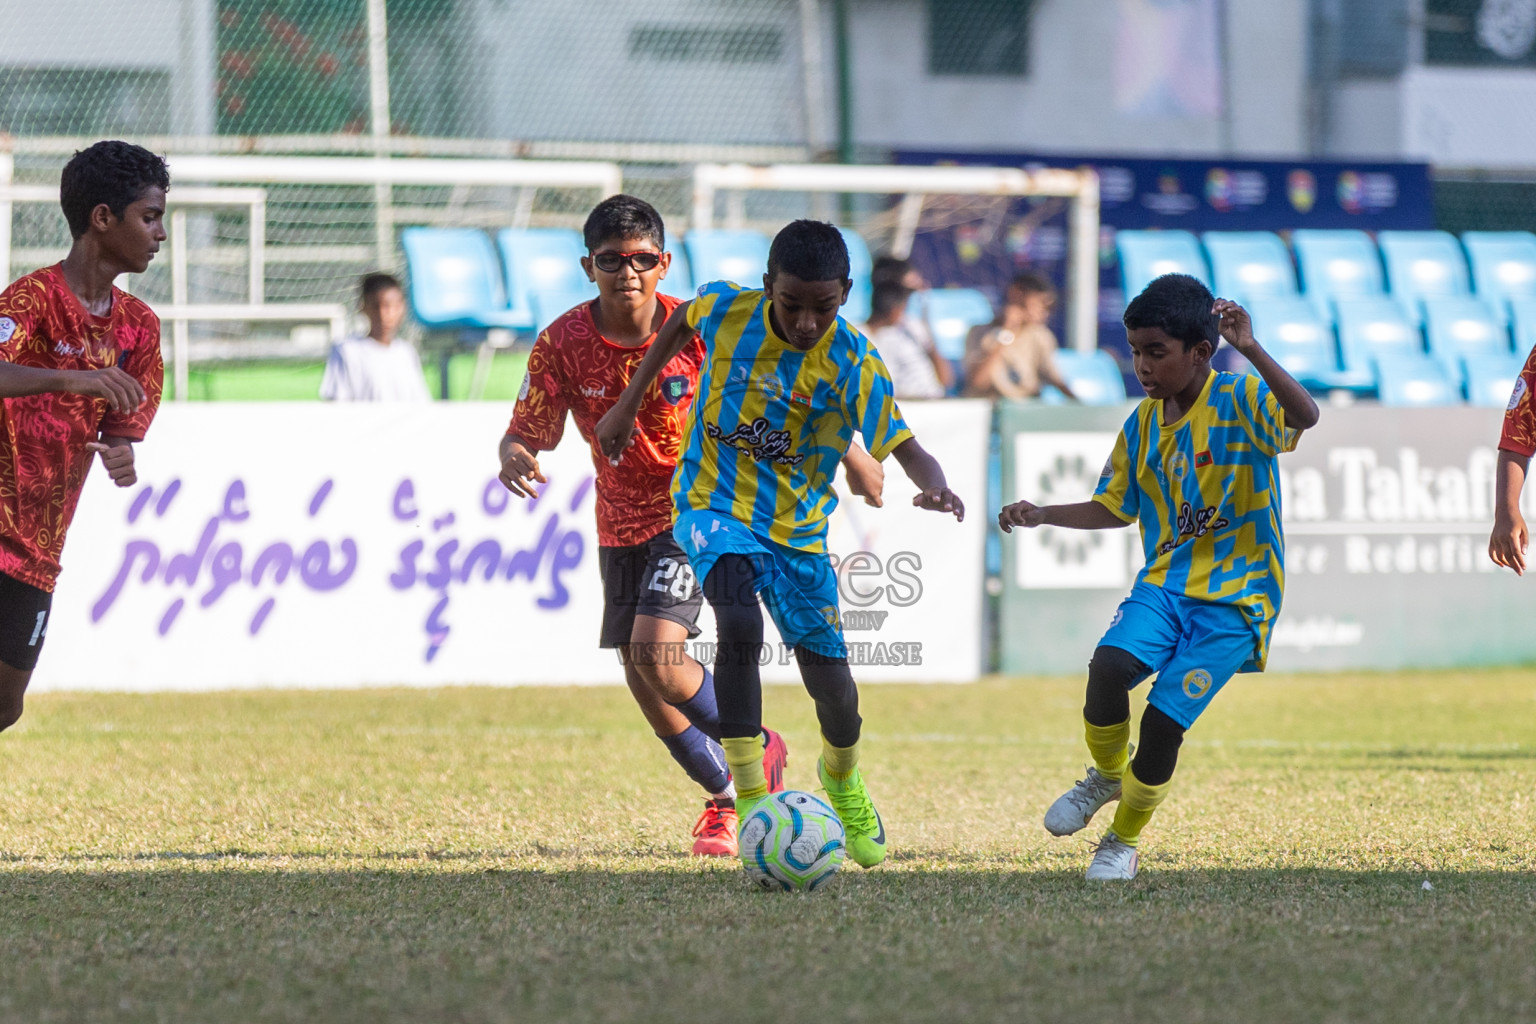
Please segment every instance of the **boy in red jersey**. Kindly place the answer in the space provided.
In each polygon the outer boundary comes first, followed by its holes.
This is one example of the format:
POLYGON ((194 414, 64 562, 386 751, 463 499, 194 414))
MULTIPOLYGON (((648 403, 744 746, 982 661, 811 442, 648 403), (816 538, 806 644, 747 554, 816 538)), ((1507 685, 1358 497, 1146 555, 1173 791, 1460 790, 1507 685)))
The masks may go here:
POLYGON ((1531 392, 1536 388, 1536 349, 1533 349, 1515 382, 1502 425, 1497 466, 1494 511, 1495 518, 1489 545, 1489 554, 1492 561, 1523 575, 1529 539, 1528 528, 1520 509, 1520 499, 1532 455, 1536 452, 1536 400, 1531 392))
POLYGON ((120 273, 143 273, 166 236, 162 222, 170 176, 163 160, 148 151, 121 141, 103 141, 75 154, 61 173, 61 205, 74 242, 63 262, 22 277, 0 293, 0 730, 14 724, 22 714, 24 694, 44 640, 64 539, 94 454, 99 453, 112 481, 122 488, 136 483, 133 443, 142 440, 159 404, 163 378, 159 321, 147 305, 113 286, 120 273))
MULTIPOLYGON (((600 644, 619 651, 628 686, 653 730, 685 772, 710 795, 694 830, 694 854, 733 857, 737 852, 734 790, 719 741, 719 721, 711 673, 684 652, 684 641, 696 635, 702 596, 688 560, 673 538, 670 486, 688 413, 695 394, 703 352, 697 339, 667 365, 641 410, 633 446, 621 460, 611 461, 591 447, 592 430, 623 390, 662 324, 682 300, 657 292, 670 266, 662 219, 654 208, 634 196, 618 195, 599 203, 585 223, 583 268, 599 288, 599 299, 577 306, 550 324, 537 340, 507 434, 500 443, 501 480, 515 495, 535 497, 535 484, 545 482, 535 455, 559 444, 568 409, 592 452, 597 475, 597 519, 605 605, 600 644)), ((787 752, 779 734, 765 729, 764 771, 771 784, 780 789, 787 752)))

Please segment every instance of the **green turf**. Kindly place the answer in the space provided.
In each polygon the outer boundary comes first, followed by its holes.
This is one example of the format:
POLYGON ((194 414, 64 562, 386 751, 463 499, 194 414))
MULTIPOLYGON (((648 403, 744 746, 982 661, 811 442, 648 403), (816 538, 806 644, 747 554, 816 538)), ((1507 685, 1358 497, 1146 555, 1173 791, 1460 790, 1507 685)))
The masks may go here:
MULTIPOLYGON (((317 401, 325 365, 323 361, 283 361, 271 360, 200 365, 189 368, 188 393, 192 401, 317 401)), ((491 401, 511 402, 515 400, 527 362, 527 350, 497 352, 494 356, 482 398, 491 401)), ((475 353, 456 353, 449 361, 449 395, 454 401, 468 398, 475 364, 475 353)), ((441 394, 441 374, 435 356, 428 352, 424 357, 424 375, 429 391, 435 398, 441 394)), ((167 374, 165 396, 174 397, 173 375, 167 374)))
MULTIPOLYGON (((1128 886, 1088 887, 1084 840, 1048 838, 1038 823, 1045 806, 1082 771, 1079 681, 1018 679, 963 687, 866 687, 866 770, 896 853, 871 873, 852 868, 812 897, 758 894, 730 863, 698 863, 684 856, 698 800, 618 688, 35 696, 22 723, 0 739, 0 1019, 23 1021, 1050 1021, 1285 1022, 1524 1021, 1536 1015, 1536 674, 1486 671, 1466 674, 1240 678, 1188 737, 1172 797, 1144 836, 1142 877, 1128 886)), ((790 785, 813 786, 815 731, 809 700, 794 688, 769 688, 766 710, 791 741, 790 785)))

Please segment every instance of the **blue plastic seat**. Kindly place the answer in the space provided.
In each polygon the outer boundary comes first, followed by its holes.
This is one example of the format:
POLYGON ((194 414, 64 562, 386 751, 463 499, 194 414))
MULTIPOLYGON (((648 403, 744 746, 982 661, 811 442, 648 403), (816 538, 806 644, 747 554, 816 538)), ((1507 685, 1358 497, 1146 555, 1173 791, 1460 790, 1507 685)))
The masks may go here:
POLYGON ((411 311, 418 322, 430 329, 465 328, 514 328, 526 326, 526 319, 509 309, 503 297, 500 268, 490 239, 478 229, 460 229, 411 227, 400 233, 409 271, 411 311))
POLYGON ((1528 352, 1536 347, 1536 299, 1512 299, 1509 304, 1511 316, 1511 325, 1515 352, 1528 352))
POLYGON ((1460 390, 1448 371, 1439 360, 1420 353, 1379 354, 1376 360, 1379 397, 1384 405, 1397 406, 1437 406, 1459 404, 1460 390))
POLYGON ((580 233, 572 229, 547 229, 505 229, 498 233, 497 241, 505 267, 508 304, 515 314, 525 317, 527 328, 536 326, 535 295, 557 292, 563 296, 582 294, 592 297, 597 296, 597 285, 587 280, 579 260, 587 254, 580 233))
POLYGON ((1279 236, 1271 232, 1213 232, 1204 232, 1201 238, 1209 257, 1213 275, 1215 294, 1246 304, 1261 298, 1293 296, 1297 294, 1296 276, 1289 251, 1279 236))
POLYGON ((1460 296, 1471 293, 1464 251, 1453 235, 1442 231, 1382 231, 1377 236, 1386 270, 1389 290, 1416 322, 1421 322, 1423 301, 1427 299, 1460 296))
MULTIPOLYGON (((1127 401, 1124 378, 1118 365, 1110 354, 1099 348, 1090 353, 1068 350, 1056 352, 1055 359, 1059 370, 1079 402, 1085 405, 1120 405, 1127 401)), ((1054 387, 1048 386, 1042 390, 1041 398, 1048 404, 1057 404, 1066 402, 1065 396, 1054 387)))
POLYGON ((1303 230, 1292 232, 1291 239, 1300 273, 1300 282, 1303 292, 1325 319, 1333 319, 1336 302, 1340 300, 1367 298, 1384 294, 1382 266, 1375 245, 1366 233, 1355 230, 1303 230))
POLYGON ((1204 254, 1195 235, 1183 230, 1164 230, 1150 231, 1128 230, 1116 232, 1116 246, 1119 257, 1123 289, 1127 301, 1135 297, 1153 280, 1166 274, 1181 273, 1196 277, 1210 287, 1211 278, 1204 254))
POLYGON ((936 350, 947 359, 958 361, 964 358, 966 338, 973 327, 993 322, 994 314, 991 303, 983 293, 974 289, 933 289, 922 294, 921 308, 933 337, 936 350))
POLYGON ((1349 372, 1364 374, 1374 377, 1373 362, 1378 355, 1424 355, 1424 347, 1419 327, 1412 322, 1399 304, 1385 295, 1363 298, 1341 299, 1336 302, 1339 344, 1344 369, 1349 372))
POLYGON ((1503 408, 1507 406, 1517 378, 1523 369, 1524 357, 1513 354, 1486 353, 1481 355, 1470 356, 1463 360, 1463 370, 1467 399, 1470 404, 1477 406, 1503 408))
POLYGON ((1459 377, 1463 359, 1483 355, 1512 356, 1508 332, 1482 300, 1474 297, 1463 297, 1427 299, 1424 304, 1426 333, 1430 353, 1459 377))
POLYGON ((556 290, 535 292, 531 298, 535 330, 541 332, 554 320, 581 303, 588 302, 595 298, 595 293, 584 290, 556 290))
POLYGON ((1344 375, 1333 331, 1308 300, 1295 295, 1286 297, 1254 298, 1247 307, 1252 317, 1255 335, 1268 352, 1300 382, 1309 387, 1369 387, 1374 381, 1369 374, 1344 375))
POLYGON ((693 275, 693 283, 697 286, 720 280, 730 281, 748 289, 760 288, 763 277, 766 272, 770 240, 760 232, 749 230, 709 229, 690 231, 685 238, 684 247, 693 275))
POLYGON ((671 254, 671 263, 666 278, 661 282, 658 291, 664 294, 690 300, 695 294, 695 284, 685 245, 675 244, 669 250, 671 254))
POLYGON ((839 228, 847 246, 850 259, 850 277, 853 283, 848 300, 839 312, 847 321, 857 324, 865 324, 871 313, 872 291, 871 277, 873 262, 867 243, 857 232, 844 228, 839 228))
POLYGON ((1486 302, 1501 322, 1508 322, 1510 300, 1536 299, 1536 234, 1524 231, 1503 232, 1464 232, 1462 242, 1468 256, 1475 293, 1486 302))

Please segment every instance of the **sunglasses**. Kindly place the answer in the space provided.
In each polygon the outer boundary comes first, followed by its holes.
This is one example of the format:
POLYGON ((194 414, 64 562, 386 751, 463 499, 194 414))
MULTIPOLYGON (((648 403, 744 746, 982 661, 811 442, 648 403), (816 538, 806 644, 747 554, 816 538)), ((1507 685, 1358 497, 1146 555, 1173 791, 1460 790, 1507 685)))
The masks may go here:
POLYGON ((606 273, 617 273, 627 264, 640 274, 651 271, 660 266, 662 254, 652 251, 641 251, 624 253, 608 251, 595 254, 592 258, 594 265, 600 270, 606 273))

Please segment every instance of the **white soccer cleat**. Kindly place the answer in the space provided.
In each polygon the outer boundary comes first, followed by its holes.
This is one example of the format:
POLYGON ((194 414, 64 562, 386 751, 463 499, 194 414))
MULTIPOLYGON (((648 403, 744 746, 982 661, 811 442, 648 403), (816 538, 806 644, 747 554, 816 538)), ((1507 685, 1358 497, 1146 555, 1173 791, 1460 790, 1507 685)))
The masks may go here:
POLYGON ((1122 842, 1113 832, 1107 832, 1101 841, 1094 846, 1094 857, 1085 875, 1088 881, 1128 881, 1136 877, 1139 861, 1137 849, 1122 842))
POLYGON ((1121 780, 1103 777, 1094 767, 1089 767, 1085 778, 1075 783, 1072 789, 1056 800, 1047 811, 1043 822, 1048 832, 1056 836, 1071 835, 1086 827, 1098 810, 1107 803, 1121 796, 1121 780))

